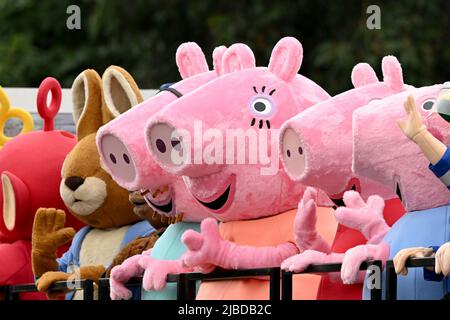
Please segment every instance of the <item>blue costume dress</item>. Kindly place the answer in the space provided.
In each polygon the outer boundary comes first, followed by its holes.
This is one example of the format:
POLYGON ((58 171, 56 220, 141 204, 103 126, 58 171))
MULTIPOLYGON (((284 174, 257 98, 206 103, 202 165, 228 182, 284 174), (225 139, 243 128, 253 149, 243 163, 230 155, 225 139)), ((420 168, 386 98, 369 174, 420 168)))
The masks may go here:
MULTIPOLYGON (((200 223, 180 222, 175 224, 170 225, 154 245, 151 252, 152 257, 161 260, 178 260, 186 250, 185 245, 181 242, 181 238, 184 232, 191 229, 200 233, 200 223)), ((165 289, 161 291, 142 291, 142 300, 177 300, 177 288, 175 283, 168 283, 165 289)), ((198 283, 197 288, 198 290, 198 283)))
MULTIPOLYGON (((450 240, 450 205, 440 207, 407 213, 395 223, 385 237, 384 241, 390 245, 390 255, 389 259, 393 259, 396 254, 401 250, 406 248, 421 247, 432 247, 437 248, 450 240)), ((441 299, 448 293, 449 285, 449 280, 442 281, 443 278, 423 268, 410 268, 407 276, 398 276, 397 298, 400 300, 436 300, 441 299)), ((430 165, 430 169, 435 173, 437 177, 443 181, 450 190, 450 148, 448 148, 442 159, 436 165, 430 165)), ((364 285, 363 298, 370 299, 370 294, 366 284, 364 285)), ((385 271, 383 275, 382 283, 385 283, 385 271)), ((383 285, 383 298, 386 290, 383 285)))
MULTIPOLYGON (((81 248, 84 240, 86 236, 93 228, 89 226, 85 226, 77 232, 68 251, 63 254, 62 258, 57 259, 58 265, 58 271, 66 272, 69 273, 73 272, 73 268, 79 266, 80 254, 81 248)), ((140 221, 129 227, 122 240, 120 246, 120 250, 124 247, 130 242, 140 237, 146 237, 156 231, 147 221, 140 221)), ((74 297, 74 292, 69 292, 66 296, 66 300, 70 300, 74 297)), ((134 294, 135 299, 139 296, 139 292, 137 292, 137 296, 135 292, 134 294)))

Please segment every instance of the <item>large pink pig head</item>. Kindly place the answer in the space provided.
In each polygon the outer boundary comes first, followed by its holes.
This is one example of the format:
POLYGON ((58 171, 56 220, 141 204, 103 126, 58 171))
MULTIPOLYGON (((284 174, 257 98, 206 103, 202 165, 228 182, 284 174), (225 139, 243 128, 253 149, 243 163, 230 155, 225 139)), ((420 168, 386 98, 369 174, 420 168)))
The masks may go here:
POLYGON ((377 193, 381 193, 388 198, 390 192, 385 187, 352 174, 352 113, 357 109, 374 100, 378 100, 405 90, 401 66, 397 59, 392 56, 387 56, 382 60, 383 81, 379 81, 374 70, 367 63, 361 63, 355 66, 352 72, 352 81, 355 88, 340 94, 326 101, 320 103, 289 120, 282 127, 280 137, 280 152, 286 171, 293 180, 321 189, 338 205, 342 205, 342 197, 344 192, 351 189, 355 189, 365 194, 373 192, 372 188, 377 187, 377 193))
POLYGON ((425 123, 431 133, 448 145, 450 141, 450 125, 434 111, 433 105, 441 86, 436 85, 411 90, 382 100, 373 102, 355 112, 353 116, 354 146, 353 166, 355 173, 378 181, 396 191, 408 211, 422 210, 447 204, 450 193, 442 183, 432 173, 428 168, 429 163, 417 145, 404 136, 396 123, 397 119, 407 119, 403 105, 409 95, 413 96, 419 108, 425 123))
POLYGON ((329 98, 328 94, 319 86, 310 80, 297 74, 302 62, 302 47, 299 41, 290 37, 280 40, 273 50, 268 67, 256 67, 253 52, 245 44, 236 44, 227 49, 223 56, 221 76, 187 95, 173 102, 149 121, 146 134, 148 147, 150 151, 164 169, 182 176, 191 194, 192 201, 202 205, 210 214, 222 221, 246 219, 273 215, 296 206, 299 197, 303 191, 303 187, 290 181, 280 167, 278 159, 278 131, 282 123, 287 119, 318 102, 329 98))
MULTIPOLYGON (((215 49, 213 55, 215 71, 210 71, 205 57, 200 47, 194 43, 184 43, 178 49, 176 55, 176 62, 183 80, 174 84, 161 86, 159 93, 119 116, 101 128, 97 135, 97 144, 101 158, 102 166, 120 186, 130 191, 141 190, 149 203, 158 213, 171 217, 179 215, 184 210, 187 191, 181 178, 162 170, 160 166, 149 155, 146 145, 144 134, 146 121, 165 106, 191 91, 216 78, 220 68, 219 62, 226 48, 222 46, 215 49)), ((192 216, 184 216, 187 220, 191 219, 195 220, 201 218, 194 214, 198 211, 191 207, 189 211, 192 216)))

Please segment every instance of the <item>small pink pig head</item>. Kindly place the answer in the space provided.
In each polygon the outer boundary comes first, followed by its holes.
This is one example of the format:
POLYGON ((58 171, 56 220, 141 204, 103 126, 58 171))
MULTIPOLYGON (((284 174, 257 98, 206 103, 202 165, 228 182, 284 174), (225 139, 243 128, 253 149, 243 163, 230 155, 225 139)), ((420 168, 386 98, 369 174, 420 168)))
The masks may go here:
MULTIPOLYGON (((100 152, 102 165, 118 184, 129 191, 141 190, 147 201, 158 213, 171 217, 178 216, 185 211, 186 188, 181 178, 163 170, 150 156, 147 149, 144 134, 146 121, 151 117, 173 101, 216 78, 221 66, 221 58, 226 48, 222 46, 215 49, 213 55, 215 71, 210 71, 205 57, 201 49, 197 44, 191 42, 182 44, 178 49, 176 55, 176 61, 182 80, 174 84, 163 85, 155 96, 145 101, 119 116, 101 128, 97 135, 97 146, 100 152)), ((197 220, 202 218, 193 214, 193 216, 185 215, 186 220, 197 220)), ((189 212, 198 212, 191 207, 189 212)))
MULTIPOLYGON (((376 183, 361 179, 352 173, 352 113, 357 109, 374 100, 378 100, 405 90, 401 66, 397 59, 392 56, 387 56, 382 60, 383 81, 379 81, 374 70, 367 63, 360 63, 353 68, 352 77, 354 88, 318 104, 287 121, 282 127, 280 137, 280 152, 285 169, 291 178, 304 184, 318 188, 326 192, 329 197, 338 204, 344 192, 350 189, 355 189, 364 194, 365 189, 373 189, 375 184, 379 188, 387 189, 376 183)), ((391 192, 383 191, 384 195, 391 192)))
POLYGON ((303 191, 303 186, 292 182, 280 168, 278 158, 278 130, 284 121, 312 105, 329 98, 328 94, 318 85, 297 73, 301 66, 303 49, 299 41, 294 38, 288 37, 279 41, 273 50, 268 67, 256 67, 253 53, 245 44, 234 44, 223 55, 221 76, 187 95, 173 102, 162 111, 149 120, 146 134, 148 148, 160 165, 166 170, 182 176, 192 196, 193 201, 199 203, 213 216, 222 221, 249 219, 273 215, 295 207, 303 191))
POLYGON ((413 96, 424 120, 425 124, 433 135, 448 145, 450 141, 450 125, 435 112, 433 106, 440 89, 441 85, 434 85, 410 90, 390 97, 380 101, 375 101, 356 111, 353 116, 353 142, 354 146, 353 161, 353 169, 355 173, 376 180, 397 192, 407 211, 427 209, 447 204, 450 193, 442 183, 428 168, 429 163, 417 145, 404 136, 395 120, 407 118, 403 106, 408 96, 413 96))

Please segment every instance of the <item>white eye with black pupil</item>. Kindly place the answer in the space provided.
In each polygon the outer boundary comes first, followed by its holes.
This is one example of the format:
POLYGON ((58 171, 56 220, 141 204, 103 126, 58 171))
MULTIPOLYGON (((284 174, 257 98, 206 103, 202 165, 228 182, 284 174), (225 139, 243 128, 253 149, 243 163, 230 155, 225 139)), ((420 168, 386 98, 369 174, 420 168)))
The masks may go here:
POLYGON ((257 98, 252 102, 252 106, 251 107, 254 114, 260 116, 265 116, 271 114, 273 110, 273 106, 271 101, 265 98, 257 98))
POLYGON ((434 99, 431 99, 424 101, 422 104, 421 108, 425 111, 431 111, 434 105, 435 101, 434 99))

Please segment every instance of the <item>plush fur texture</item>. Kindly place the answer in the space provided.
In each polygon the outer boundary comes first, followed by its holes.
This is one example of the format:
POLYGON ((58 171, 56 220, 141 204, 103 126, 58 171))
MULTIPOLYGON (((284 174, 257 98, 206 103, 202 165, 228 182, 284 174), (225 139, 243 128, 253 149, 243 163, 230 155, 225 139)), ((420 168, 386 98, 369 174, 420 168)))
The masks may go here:
MULTIPOLYGON (((214 129, 225 135, 227 129, 244 129, 258 133, 258 126, 251 125, 261 121, 260 129, 271 128, 267 132, 271 139, 278 139, 276 131, 286 119, 316 103, 329 98, 328 94, 316 84, 304 77, 296 74, 301 64, 301 45, 295 38, 283 38, 274 48, 269 68, 255 67, 253 54, 249 48, 242 44, 232 46, 225 52, 222 65, 225 74, 194 91, 173 102, 148 121, 147 145, 161 166, 170 172, 183 176, 187 187, 192 196, 204 202, 209 202, 216 199, 228 189, 228 197, 223 206, 216 208, 205 207, 211 216, 221 221, 230 223, 247 219, 250 223, 255 219, 278 215, 296 207, 297 200, 305 190, 303 186, 290 181, 285 173, 276 164, 273 174, 260 174, 264 164, 239 164, 199 163, 194 159, 195 151, 208 149, 208 142, 193 143, 182 152, 191 156, 189 164, 174 165, 170 158, 156 146, 156 141, 161 138, 171 153, 170 133, 173 128, 182 129, 181 134, 183 140, 188 139, 187 132, 194 137, 194 121, 198 120, 202 121, 203 130, 214 129), (257 99, 265 99, 266 107, 272 109, 267 116, 258 114, 251 105, 257 99)), ((247 268, 279 265, 283 259, 297 251, 293 243, 285 242, 260 247, 223 240, 216 232, 212 232, 214 220, 203 221, 201 233, 187 232, 182 239, 189 249, 183 259, 184 263, 193 268, 211 264, 222 268, 239 267, 247 268)), ((273 145, 266 145, 272 153, 277 150, 273 145)), ((292 224, 293 220, 285 219, 283 223, 292 224)), ((187 145, 181 143, 181 149, 187 145)))
POLYGON ((394 197, 383 185, 378 185, 370 181, 363 181, 352 173, 351 167, 352 159, 352 128, 351 115, 356 109, 365 105, 373 100, 381 99, 406 89, 404 85, 400 86, 398 82, 402 82, 402 68, 395 57, 389 56, 383 59, 382 66, 384 78, 383 82, 378 81, 372 68, 366 64, 359 64, 354 67, 352 74, 352 78, 355 88, 340 94, 327 101, 318 104, 286 122, 281 129, 280 140, 280 151, 285 168, 290 177, 307 185, 323 189, 331 198, 341 198, 344 192, 356 184, 358 189, 365 194, 372 194, 374 190, 379 194, 394 197), (297 151, 301 148, 301 153, 297 151))
MULTIPOLYGON (((201 205, 193 201, 182 178, 164 171, 149 154, 146 147, 144 131, 147 119, 161 110, 164 106, 177 99, 173 93, 163 91, 100 129, 97 140, 97 144, 100 151, 103 166, 120 185, 130 190, 142 190, 147 202, 153 204, 153 209, 172 224, 174 218, 189 221, 199 222, 209 215, 201 205), (126 153, 132 161, 129 168, 118 167, 109 160, 109 154, 114 152, 123 145, 126 153)), ((185 43, 178 48, 176 58, 177 64, 183 80, 170 86, 179 92, 185 94, 216 78, 222 68, 221 61, 226 49, 222 46, 215 49, 213 53, 213 60, 215 71, 205 70, 206 60, 200 48, 195 43, 185 43)), ((152 258, 153 263, 159 265, 156 270, 148 260, 144 265, 149 268, 141 268, 138 259, 134 257, 126 260, 120 265, 112 269, 110 282, 112 299, 127 299, 131 298, 131 292, 123 285, 132 277, 140 275, 147 269, 144 275, 144 288, 148 290, 156 288, 160 289, 165 286, 165 278, 166 272, 173 271, 173 266, 181 266, 181 261, 164 261, 152 258)), ((170 240, 181 244, 181 238, 170 240)), ((191 271, 185 268, 180 270, 191 271)))
MULTIPOLYGON (((225 136, 225 129, 251 129, 252 119, 264 121, 264 129, 267 129, 265 120, 270 121, 271 130, 279 128, 285 119, 318 102, 330 98, 324 90, 305 77, 298 75, 288 82, 281 79, 286 75, 281 69, 275 68, 276 72, 272 73, 268 68, 255 67, 251 68, 244 61, 253 61, 249 58, 250 50, 246 45, 230 47, 232 54, 225 53, 223 65, 231 65, 230 70, 239 66, 243 69, 226 74, 191 93, 173 102, 149 120, 147 134, 147 144, 161 166, 170 172, 185 176, 186 185, 193 196, 203 201, 211 201, 224 192, 228 185, 231 185, 229 206, 220 212, 207 209, 213 216, 222 221, 254 218, 271 215, 296 207, 295 195, 301 195, 304 189, 301 185, 290 182, 286 175, 276 167, 274 175, 260 175, 263 164, 249 165, 194 164, 194 156, 200 147, 204 150, 209 146, 206 140, 191 146, 191 150, 184 150, 193 157, 189 164, 175 166, 162 154, 155 150, 155 141, 160 138, 165 139, 171 136, 163 137, 158 134, 160 128, 177 128, 185 130, 194 136, 194 121, 198 120, 202 121, 203 131, 212 128, 219 130, 225 136), (274 114, 266 118, 254 114, 248 109, 249 101, 260 97, 274 100, 274 114), (236 52, 247 58, 237 58, 236 52), (272 193, 265 191, 270 184, 272 193), (213 105, 215 112, 210 112, 213 105)), ((278 57, 284 61, 286 55, 278 55, 278 47, 291 48, 285 54, 297 55, 301 46, 297 40, 287 38, 280 41, 274 50, 277 54, 272 57, 271 65, 275 65, 278 57)), ((292 59, 296 64, 292 68, 299 71, 301 59, 292 59)), ((272 131, 268 130, 268 136, 272 141, 278 137, 270 136, 272 131)), ((165 145, 171 145, 168 140, 165 145)))
MULTIPOLYGON (((53 131, 34 131, 19 136, 6 144, 0 151, 0 169, 2 185, 0 189, 0 206, 2 210, 0 216, 0 262, 2 266, 0 270, 0 285, 12 285, 22 283, 29 283, 34 281, 31 260, 31 240, 33 220, 37 209, 41 206, 65 208, 64 204, 59 194, 59 187, 61 180, 60 172, 63 160, 76 143, 76 138, 66 131, 51 130, 53 131)), ((77 229, 82 228, 82 223, 73 217, 69 217, 67 221, 68 225, 77 229)), ((21 294, 21 298, 31 299, 46 298, 41 294, 29 293, 31 294, 21 294)), ((44 122, 54 121, 49 119, 44 122)), ((62 252, 68 248, 64 247, 62 252)))
MULTIPOLYGON (((123 238, 129 226, 139 221, 139 217, 133 213, 133 204, 128 200, 129 192, 116 184, 108 174, 100 165, 100 158, 96 145, 96 134, 100 126, 110 121, 114 114, 120 113, 131 108, 134 103, 142 101, 142 97, 135 82, 125 70, 119 67, 113 66, 107 69, 103 76, 103 81, 94 70, 86 70, 75 79, 72 89, 74 112, 74 118, 77 123, 77 133, 78 143, 67 156, 62 167, 61 195, 71 214, 93 228, 86 236, 82 244, 80 252, 80 263, 83 268, 99 265, 104 269, 114 260, 114 256, 118 253, 123 257, 124 253, 119 251, 123 238), (107 92, 105 100, 103 92, 107 92)), ((33 234, 33 267, 38 277, 43 273, 37 287, 46 288, 54 279, 58 279, 54 259, 49 259, 60 245, 68 241, 65 236, 67 228, 63 229, 65 216, 63 211, 54 213, 51 209, 45 209, 36 216, 33 234)), ((127 161, 124 156, 118 161, 127 161)), ((131 253, 128 247, 123 249, 127 252, 131 253)))
MULTIPOLYGON (((345 191, 354 188, 362 193, 365 198, 374 193, 381 195, 388 200, 396 197, 393 190, 375 181, 362 176, 355 175, 352 171, 352 125, 351 116, 354 111, 373 100, 381 99, 407 89, 403 84, 402 70, 399 63, 395 57, 389 56, 383 59, 382 66, 384 81, 380 82, 377 78, 374 70, 366 63, 357 64, 353 69, 351 79, 355 88, 338 95, 309 109, 286 122, 283 126, 280 140, 280 148, 284 167, 291 178, 324 190, 332 200, 341 201, 345 191)), ((361 286, 357 287, 343 286, 337 283, 331 283, 328 278, 324 276, 318 297, 322 299, 361 299, 361 286)), ((355 246, 366 243, 367 239, 359 232, 340 223, 331 250, 333 252, 342 253, 355 246)), ((387 219, 392 223, 404 212, 400 205, 393 206, 389 201, 389 208, 386 212, 387 219)), ((299 245, 308 250, 314 249, 314 241, 320 243, 320 239, 313 239, 303 238, 299 245)), ((304 230, 314 225, 305 223, 297 232, 309 233, 304 230)), ((303 216, 309 212, 308 207, 300 208, 298 215, 303 216)), ((311 261, 313 255, 299 256, 299 260, 311 261)), ((323 260, 323 255, 317 255, 320 259, 317 263, 323 260)), ((335 255, 330 255, 329 259, 335 259, 335 255)), ((308 232, 314 234, 314 228, 308 232)), ((304 266, 304 262, 299 265, 304 266)))
MULTIPOLYGON (((149 202, 154 204, 153 208, 161 215, 171 217, 183 215, 183 221, 200 221, 207 216, 207 212, 197 203, 193 201, 181 177, 165 172, 150 155, 146 147, 144 131, 146 122, 149 118, 171 102, 178 99, 172 92, 163 91, 137 106, 125 114, 102 127, 99 131, 97 143, 103 166, 121 186, 129 190, 147 190, 145 196, 149 202), (109 153, 116 154, 121 145, 131 161, 127 169, 113 163, 110 159, 109 153), (164 206, 170 203, 172 204, 170 208, 164 206)), ((186 94, 200 86, 212 80, 217 76, 215 71, 205 71, 202 66, 206 63, 206 59, 198 46, 192 43, 181 44, 177 52, 177 64, 179 69, 183 71, 183 76, 192 75, 171 86, 182 94, 186 94), (194 73, 202 69, 204 71, 198 74, 194 73)), ((219 47, 214 50, 214 64, 216 67, 224 52, 226 47, 219 47)))
POLYGON ((419 147, 402 134, 396 123, 396 119, 405 119, 403 105, 409 95, 413 95, 423 117, 426 125, 431 133, 448 145, 450 143, 448 136, 449 125, 437 113, 424 110, 421 107, 423 103, 431 99, 435 99, 439 92, 440 85, 413 89, 393 96, 380 101, 375 101, 356 111, 353 116, 353 142, 354 146, 353 169, 357 175, 365 176, 381 183, 395 191, 397 187, 401 193, 402 201, 408 211, 412 211, 431 208, 448 204, 449 192, 441 182, 428 169, 428 161, 422 154, 419 147))
MULTIPOLYGON (((408 212, 389 230, 378 248, 370 246, 360 248, 360 252, 350 252, 346 253, 347 258, 354 266, 358 265, 371 249, 377 254, 381 254, 381 250, 388 251, 388 255, 379 259, 393 258, 402 249, 410 247, 425 247, 442 245, 448 238, 448 201, 450 193, 447 189, 428 169, 429 162, 415 143, 406 137, 397 124, 397 120, 406 118, 404 104, 407 100, 408 96, 412 96, 429 131, 446 145, 450 143, 450 125, 433 110, 426 110, 422 106, 430 100, 435 100, 439 93, 441 85, 413 89, 405 93, 401 93, 378 102, 373 102, 355 112, 353 116, 354 152, 353 169, 357 174, 364 175, 372 179, 376 179, 398 192, 408 212)), ((409 276, 399 278, 398 299, 409 299, 413 298, 434 299, 442 297, 442 283, 431 287, 428 281, 424 280, 422 269, 410 270, 409 276)), ((348 273, 350 280, 352 271, 349 264, 348 273)))

